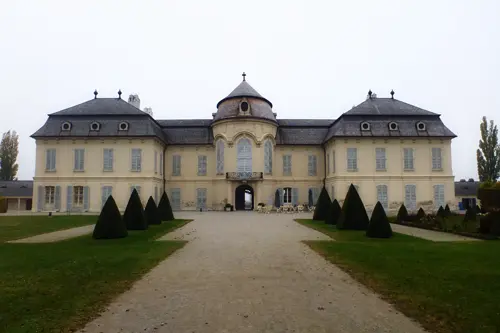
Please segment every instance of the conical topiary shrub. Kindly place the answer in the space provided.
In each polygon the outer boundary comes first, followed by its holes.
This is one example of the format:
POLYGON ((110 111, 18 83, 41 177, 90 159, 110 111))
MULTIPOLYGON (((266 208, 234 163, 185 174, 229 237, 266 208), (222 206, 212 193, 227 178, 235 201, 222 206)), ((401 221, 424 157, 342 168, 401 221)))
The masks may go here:
POLYGON ((146 205, 145 212, 146 221, 148 225, 157 225, 161 224, 161 221, 156 204, 152 196, 150 196, 146 205))
POLYGON ((419 222, 420 222, 421 219, 426 217, 425 211, 424 211, 422 207, 420 207, 416 215, 416 221, 419 222))
POLYGON ((315 205, 315 208, 313 216, 313 220, 325 221, 328 214, 330 210, 331 201, 328 193, 325 187, 323 186, 317 201, 315 205))
POLYGON ((367 230, 369 219, 366 210, 362 201, 356 189, 352 183, 350 186, 341 210, 341 214, 337 223, 337 229, 363 230, 367 230))
POLYGON ((392 237, 392 229, 390 225, 389 221, 383 207, 380 202, 377 202, 372 214, 366 233, 366 237, 377 238, 388 238, 392 237))
POLYGON ((337 200, 335 199, 330 206, 330 211, 327 217, 325 221, 327 223, 325 224, 336 225, 340 216, 341 212, 341 208, 337 200))
POLYGON ((114 199, 111 194, 106 201, 102 209, 97 222, 94 228, 92 237, 95 239, 109 239, 122 238, 127 236, 128 234, 125 223, 122 219, 121 215, 114 199))
POLYGON ((447 217, 451 215, 451 211, 449 206, 447 203, 444 210, 445 214, 445 217, 447 217))
POLYGON ((132 193, 129 200, 124 213, 123 218, 124 221, 128 230, 146 230, 148 227, 143 208, 141 201, 136 189, 133 189, 132 193))
POLYGON ((443 207, 441 206, 440 206, 436 214, 436 216, 443 218, 445 217, 445 211, 443 207))
POLYGON ((174 220, 174 217, 172 209, 167 195, 165 191, 160 200, 158 207, 159 215, 161 220, 163 221, 167 221, 174 220))
POLYGON ((397 214, 396 221, 400 223, 405 222, 408 216, 408 212, 404 204, 402 204, 399 209, 397 214))

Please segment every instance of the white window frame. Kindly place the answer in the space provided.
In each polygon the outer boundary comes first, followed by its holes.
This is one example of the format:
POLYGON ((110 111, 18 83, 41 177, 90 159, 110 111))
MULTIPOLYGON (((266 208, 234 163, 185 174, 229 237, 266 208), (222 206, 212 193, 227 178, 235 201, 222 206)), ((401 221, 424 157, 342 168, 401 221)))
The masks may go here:
POLYGON ((283 189, 283 204, 292 204, 292 197, 293 189, 290 187, 286 187, 284 188, 283 189))
POLYGON ((177 154, 172 156, 172 176, 180 176, 181 174, 181 155, 180 155, 177 154))
POLYGON ((205 155, 198 155, 198 176, 206 176, 207 174, 207 156, 205 155))
POLYGON ((54 205, 55 203, 55 186, 44 186, 44 199, 45 205, 54 205))
POLYGON ((56 149, 54 148, 50 148, 46 150, 46 171, 56 171, 56 149))
POLYGON ((171 190, 172 208, 172 209, 176 210, 180 210, 181 208, 181 189, 179 188, 172 188, 171 190))
POLYGON ((224 173, 224 147, 225 149, 224 140, 222 139, 218 139, 216 143, 216 171, 217 175, 223 175, 224 173))
POLYGON ((376 162, 376 171, 386 171, 386 148, 375 148, 376 162))
POLYGON ((73 186, 73 192, 72 203, 72 207, 83 207, 84 201, 84 186, 73 186))
POLYGON ((101 188, 101 195, 102 207, 103 207, 108 198, 112 195, 112 186, 107 185, 103 185, 101 188))
POLYGON ((291 176, 292 172, 292 155, 288 154, 289 155, 283 155, 283 175, 287 176, 291 176))
POLYGON ((267 139, 264 144, 264 173, 269 175, 272 174, 272 160, 273 148, 271 140, 267 139))
POLYGON ((113 162, 114 156, 114 152, 113 148, 104 148, 103 151, 103 171, 104 171, 108 172, 113 171, 114 164, 113 162))
POLYGON ((441 206, 444 208, 446 204, 445 197, 445 189, 444 184, 437 184, 433 185, 433 195, 434 203, 437 210, 441 206))
POLYGON ((83 148, 76 148, 78 149, 74 149, 74 166, 73 170, 76 171, 84 171, 85 165, 85 149, 83 148))
POLYGON ((357 159, 357 148, 354 148, 350 147, 352 148, 347 148, 346 155, 347 153, 347 171, 356 171, 358 170, 357 159))
POLYGON ((417 189, 415 184, 405 184, 404 191, 404 203, 407 209, 410 210, 415 211, 417 207, 417 189), (413 194, 413 196, 411 192, 415 192, 413 194), (410 197, 409 199, 407 198, 410 197))
POLYGON ((376 186, 377 197, 377 201, 379 201, 382 205, 385 210, 387 210, 389 201, 388 198, 388 186, 385 184, 380 184, 376 186))
POLYGON ((442 169, 442 148, 438 147, 432 147, 431 151, 432 163, 432 170, 437 171, 443 170, 442 169))
POLYGON ((412 171, 414 170, 415 156, 414 158, 415 153, 413 148, 403 148, 403 167, 405 171, 412 171))
POLYGON ((315 155, 308 155, 308 176, 317 176, 317 156, 315 155))
POLYGON ((136 172, 140 172, 142 168, 142 149, 140 148, 132 148, 131 151, 131 171, 136 172))

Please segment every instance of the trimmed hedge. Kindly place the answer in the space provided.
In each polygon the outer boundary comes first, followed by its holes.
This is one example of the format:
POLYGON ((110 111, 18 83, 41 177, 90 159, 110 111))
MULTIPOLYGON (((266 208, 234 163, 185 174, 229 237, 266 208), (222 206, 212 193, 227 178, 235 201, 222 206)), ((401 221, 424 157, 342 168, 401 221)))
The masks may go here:
POLYGON ((436 214, 436 216, 443 218, 447 215, 444 214, 446 214, 444 208, 441 206, 440 206, 436 214))
POLYGON ((323 186, 314 209, 313 220, 318 220, 325 221, 330 211, 331 201, 328 193, 325 187, 323 186))
POLYGON ((126 226, 122 218, 114 198, 110 195, 106 201, 103 207, 99 216, 96 224, 94 228, 92 237, 95 239, 108 239, 123 238, 127 236, 128 234, 126 226))
POLYGON ((446 217, 447 217, 451 215, 451 211, 449 206, 447 203, 444 210, 445 216, 446 217))
POLYGON ((168 196, 166 192, 164 192, 161 198, 158 206, 158 210, 160 218, 163 221, 169 221, 174 220, 174 217, 170 202, 168 196))
POLYGON ((464 221, 476 221, 477 219, 477 213, 475 208, 476 207, 472 208, 471 207, 467 209, 464 217, 464 221))
POLYGON ((341 210, 341 214, 337 223, 337 229, 360 230, 367 230, 369 223, 369 219, 366 210, 362 201, 356 189, 353 184, 351 184, 348 191, 344 202, 341 210))
POLYGON ((144 210, 138 193, 135 188, 134 188, 130 197, 123 216, 124 221, 128 230, 146 230, 148 227, 146 219, 144 214, 144 210))
POLYGON ((396 221, 402 223, 400 222, 404 222, 408 216, 408 212, 404 204, 402 204, 399 209, 397 214, 396 221))
POLYGON ((336 225, 340 216, 341 212, 341 208, 337 200, 335 198, 334 200, 330 206, 330 210, 325 221, 326 224, 335 225, 336 225))
POLYGON ((392 229, 384 209, 381 203, 377 202, 372 214, 368 228, 366 232, 366 236, 372 238, 388 238, 392 237, 392 229))
POLYGON ((157 225, 161 224, 161 221, 156 204, 152 196, 150 196, 147 203, 145 210, 145 214, 146 220, 148 225, 157 225))

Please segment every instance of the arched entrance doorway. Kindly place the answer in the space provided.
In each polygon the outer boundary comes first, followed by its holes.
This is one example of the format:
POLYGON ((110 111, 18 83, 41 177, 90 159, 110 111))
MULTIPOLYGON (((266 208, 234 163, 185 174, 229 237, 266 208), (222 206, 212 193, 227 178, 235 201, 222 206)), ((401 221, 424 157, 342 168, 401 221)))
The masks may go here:
POLYGON ((238 186, 235 191, 235 209, 238 210, 253 210, 254 208, 254 192, 253 188, 249 185, 245 184, 238 186))

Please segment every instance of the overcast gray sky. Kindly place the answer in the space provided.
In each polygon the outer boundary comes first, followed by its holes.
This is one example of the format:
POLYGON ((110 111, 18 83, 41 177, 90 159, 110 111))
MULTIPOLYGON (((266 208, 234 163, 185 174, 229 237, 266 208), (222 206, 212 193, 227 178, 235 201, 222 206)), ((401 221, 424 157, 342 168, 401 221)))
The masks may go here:
POLYGON ((394 89, 396 98, 442 115, 443 122, 459 136, 453 142, 453 168, 456 179, 477 177, 475 153, 479 138, 479 123, 483 115, 500 123, 500 0, 367 1, 234 1, 127 1, 90 0, 80 1, 5 1, 0 11, 0 87, 1 133, 13 128, 20 134, 19 179, 32 179, 34 174, 35 142, 29 136, 44 124, 48 114, 93 98, 93 89, 98 89, 100 97, 113 97, 120 88, 124 94, 139 93, 142 107, 151 106, 157 119, 210 118, 218 101, 229 93, 241 80, 241 73, 245 71, 250 84, 273 103, 279 118, 334 118, 363 101, 369 88, 382 98, 394 89))

